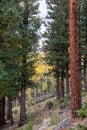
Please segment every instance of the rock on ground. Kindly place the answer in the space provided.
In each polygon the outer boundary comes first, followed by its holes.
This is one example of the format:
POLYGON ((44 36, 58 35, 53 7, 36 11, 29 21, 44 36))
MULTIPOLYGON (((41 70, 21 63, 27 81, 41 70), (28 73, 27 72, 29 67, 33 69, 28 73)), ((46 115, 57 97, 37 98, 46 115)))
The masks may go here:
POLYGON ((41 127, 40 126, 39 130, 45 130, 50 126, 50 122, 46 120, 44 120, 41 127))
POLYGON ((63 119, 55 130, 59 130, 64 129, 70 126, 71 126, 71 124, 68 118, 64 118, 66 119, 63 119))
POLYGON ((82 121, 81 125, 85 126, 86 128, 87 126, 87 118, 86 118, 82 121))

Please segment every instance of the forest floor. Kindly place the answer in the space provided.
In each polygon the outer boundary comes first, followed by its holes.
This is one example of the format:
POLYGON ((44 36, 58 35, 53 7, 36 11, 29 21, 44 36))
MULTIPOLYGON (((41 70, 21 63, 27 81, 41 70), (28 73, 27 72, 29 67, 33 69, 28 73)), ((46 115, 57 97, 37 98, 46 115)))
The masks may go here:
MULTIPOLYGON (((82 125, 86 125, 87 127, 87 118, 80 118, 73 120, 71 117, 71 106, 70 101, 65 102, 60 105, 55 98, 55 97, 42 102, 35 105, 34 105, 27 107, 27 111, 28 119, 29 119, 28 123, 23 126, 24 127, 19 128, 18 129, 17 124, 15 125, 11 127, 4 127, 6 128, 2 130, 70 130, 71 127, 72 129, 73 130, 78 130, 77 128, 79 124, 82 125), (50 109, 47 104, 50 102, 53 102, 53 105, 50 109)), ((14 116, 14 118, 16 121, 16 123, 18 122, 19 116, 19 112, 18 114, 14 116)), ((82 100, 83 102, 87 102, 87 96, 83 96, 82 100)))
MULTIPOLYGON (((87 128, 87 118, 81 118, 75 119, 75 120, 71 118, 71 107, 70 102, 68 102, 66 103, 64 104, 66 105, 62 104, 64 105, 59 105, 59 104, 52 108, 47 111, 47 110, 44 111, 33 120, 33 130, 70 130, 71 127, 72 129, 73 130, 77 130, 77 128, 79 125, 83 125, 84 127, 84 124, 87 128)), ((83 102, 87 102, 87 96, 86 96, 82 98, 83 102)))

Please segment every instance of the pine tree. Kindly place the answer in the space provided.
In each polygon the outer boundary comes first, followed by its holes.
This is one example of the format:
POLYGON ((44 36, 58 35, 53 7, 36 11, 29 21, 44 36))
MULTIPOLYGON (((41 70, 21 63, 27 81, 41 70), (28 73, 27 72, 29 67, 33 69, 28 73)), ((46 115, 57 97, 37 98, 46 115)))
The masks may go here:
MULTIPOLYGON (((34 62, 33 57, 34 59, 37 43, 38 38, 37 33, 37 29, 39 28, 40 24, 40 22, 38 22, 38 16, 36 16, 38 5, 31 1, 23 1, 25 2, 22 6, 20 1, 9 0, 9 2, 5 0, 2 0, 0 4, 1 4, 2 8, 0 8, 1 12, 0 21, 1 21, 0 40, 0 74, 1 72, 0 79, 0 99, 1 99, 6 96, 10 99, 10 111, 13 111, 12 110, 11 104, 11 100, 12 96, 16 95, 20 90, 20 87, 24 88, 31 85, 32 84, 31 79, 31 77, 34 73, 34 62), (27 3, 26 7, 25 4, 26 2, 27 3), (30 8, 33 6, 35 8, 30 8), (26 23, 28 20, 28 24, 26 23)), ((11 113, 10 118, 11 124, 13 124, 12 113, 12 112, 11 113)), ((24 119, 22 120, 25 120, 25 116, 21 115, 24 119)), ((0 111, 0 115, 2 115, 2 111, 0 111)), ((21 104, 23 109, 23 105, 25 105, 26 104, 21 104)), ((24 92, 24 97, 25 95, 25 90, 24 92)), ((24 113, 26 116, 25 112, 24 110, 24 113)), ((3 121, 1 124, 3 125, 3 121)), ((25 98, 24 101, 25 103, 25 98)), ((25 111, 25 106, 24 109, 25 111)), ((1 106, 0 108, 1 110, 1 106)))
POLYGON ((72 118, 76 118, 78 117, 76 111, 81 108, 81 95, 80 86, 79 77, 78 66, 79 68, 78 59, 79 61, 78 56, 78 41, 77 26, 77 1, 75 0, 70 0, 70 68, 71 84, 71 90, 72 106, 72 118))
MULTIPOLYGON (((48 39, 45 46, 45 50, 48 50, 46 51, 47 53, 47 57, 49 64, 53 65, 53 69, 57 83, 56 84, 58 85, 55 87, 61 90, 57 90, 61 94, 59 94, 63 99, 65 94, 65 89, 64 78, 67 77, 65 78, 69 79, 69 76, 66 76, 66 73, 69 71, 69 67, 67 64, 68 64, 69 60, 68 49, 69 45, 68 38, 68 29, 69 31, 68 24, 68 16, 67 18, 68 12, 68 4, 66 0, 62 0, 64 1, 47 1, 49 5, 49 7, 51 11, 47 12, 49 13, 49 17, 47 18, 51 19, 51 22, 48 22, 48 37, 47 37, 48 39), (66 69, 66 64, 67 66, 67 67, 66 69), (58 81, 60 81, 60 85, 59 82, 58 81), (67 72, 65 71, 67 70, 67 72), (60 86, 60 89, 59 87, 60 86)), ((67 84, 69 81, 70 80, 67 80, 67 84)), ((68 91, 66 92, 69 92, 69 88, 68 91)))
POLYGON ((35 61, 30 57, 34 56, 31 54, 33 54, 38 38, 37 34, 37 30, 39 27, 39 20, 37 16, 36 17, 38 7, 38 3, 37 5, 36 1, 26 1, 28 0, 24 1, 24 6, 23 11, 24 9, 23 13, 24 13, 23 17, 23 21, 22 26, 20 33, 23 40, 21 42, 22 52, 20 56, 21 56, 21 82, 20 80, 21 86, 21 98, 20 115, 20 119, 18 125, 20 126, 24 125, 23 124, 26 120, 26 101, 25 103, 26 99, 26 88, 28 84, 29 86, 29 83, 28 83, 30 79, 34 73, 34 70, 31 68, 34 68, 33 64, 35 63, 32 64, 32 61, 35 61), (26 72, 28 71, 29 73, 26 72))

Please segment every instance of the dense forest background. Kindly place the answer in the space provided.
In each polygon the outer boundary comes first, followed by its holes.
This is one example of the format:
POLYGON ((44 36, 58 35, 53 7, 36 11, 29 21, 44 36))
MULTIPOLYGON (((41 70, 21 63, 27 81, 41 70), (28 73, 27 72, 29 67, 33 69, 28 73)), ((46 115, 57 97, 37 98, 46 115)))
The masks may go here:
MULTIPOLYGON (((74 119, 79 117, 78 113, 82 114, 85 112, 80 113, 82 109, 81 108, 83 104, 82 99, 82 95, 84 91, 87 92, 87 0, 80 0, 76 2, 75 0, 59 0, 46 0, 47 11, 47 15, 45 20, 41 19, 39 15, 39 2, 35 0, 1 0, 0 3, 0 126, 1 130, 7 123, 9 127, 15 124, 14 115, 14 109, 15 107, 15 112, 19 111, 19 116, 16 118, 19 118, 16 124, 20 127, 26 123, 27 119, 27 108, 31 106, 39 103, 50 98, 52 99, 48 104, 48 108, 49 107, 54 105, 53 97, 56 97, 55 101, 61 104, 66 102, 67 99, 70 103, 71 109, 71 117, 74 119), (40 33, 41 25, 44 24, 46 30, 43 35, 40 33), (42 43, 42 47, 40 48, 39 42, 43 37, 42 43), (78 109, 81 109, 80 112, 76 113, 78 109)), ((84 117, 84 115, 87 116, 87 109, 85 114, 81 115, 84 117)), ((32 130, 32 128, 29 129, 32 130)))

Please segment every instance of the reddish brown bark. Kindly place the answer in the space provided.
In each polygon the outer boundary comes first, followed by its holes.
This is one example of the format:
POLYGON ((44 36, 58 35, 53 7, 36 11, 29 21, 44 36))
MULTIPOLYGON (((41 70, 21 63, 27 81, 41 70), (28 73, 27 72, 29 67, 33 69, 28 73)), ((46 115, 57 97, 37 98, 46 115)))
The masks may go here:
POLYGON ((72 107, 72 118, 76 118, 78 117, 76 111, 81 108, 81 94, 80 89, 79 74, 78 68, 79 64, 78 51, 78 42, 77 27, 77 0, 70 0, 70 68, 71 84, 71 91, 72 107))

